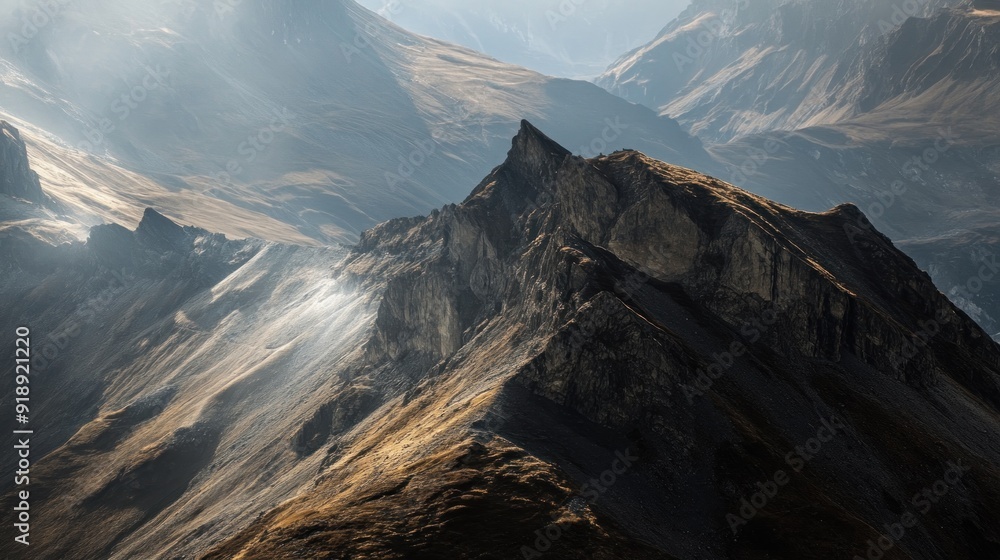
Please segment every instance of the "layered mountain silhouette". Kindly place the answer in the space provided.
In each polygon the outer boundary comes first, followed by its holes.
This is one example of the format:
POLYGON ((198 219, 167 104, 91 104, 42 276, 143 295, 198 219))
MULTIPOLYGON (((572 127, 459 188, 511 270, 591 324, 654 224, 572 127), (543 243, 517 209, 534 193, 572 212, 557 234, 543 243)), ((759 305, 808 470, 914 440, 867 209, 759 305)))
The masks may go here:
MULTIPOLYGON (((666 27, 654 41, 621 57, 597 82, 629 100, 645 104, 677 119, 704 139, 717 142, 761 132, 797 129, 840 122, 872 113, 887 120, 887 112, 901 119, 905 110, 931 121, 936 109, 943 112, 971 103, 993 103, 989 98, 974 94, 990 87, 977 79, 995 80, 995 61, 988 42, 977 42, 978 29, 991 27, 996 16, 975 12, 970 0, 930 0, 900 4, 886 2, 793 0, 738 1, 734 0, 698 0, 666 27), (967 94, 942 90, 941 83, 953 83, 967 94)), ((967 106, 965 114, 972 114, 981 107, 967 106)))
POLYGON ((851 558, 889 541, 890 554, 915 558, 988 558, 1000 555, 1000 445, 1000 347, 876 229, 854 230, 862 212, 847 204, 819 214, 794 210, 711 177, 628 150, 588 159, 576 156, 524 121, 504 161, 460 204, 370 228, 350 249, 334 250, 225 239, 148 210, 135 232, 111 225, 95 228, 88 242, 56 247, 27 238, 0 283, 12 319, 36 311, 35 336, 57 348, 37 376, 38 460, 31 470, 39 515, 32 532, 34 558, 533 558, 851 558))
POLYGON ((597 81, 603 87, 679 120, 688 130, 710 143, 709 150, 726 169, 723 178, 757 193, 801 209, 820 210, 845 202, 855 202, 873 222, 923 267, 951 298, 991 332, 1000 332, 1000 293, 989 266, 997 254, 997 200, 996 99, 1000 62, 996 47, 1000 35, 1000 12, 991 2, 932 0, 925 2, 824 2, 805 0, 751 2, 696 1, 652 43, 624 56, 597 81))
POLYGON ((550 78, 459 47, 404 31, 349 0, 134 3, 120 0, 103 0, 86 6, 61 2, 58 13, 26 39, 22 27, 33 15, 30 5, 9 15, 2 31, 21 40, 0 44, 0 107, 29 140, 50 194, 76 210, 62 221, 69 227, 113 221, 133 225, 151 205, 191 223, 240 237, 250 236, 299 244, 354 243, 363 230, 389 218, 422 213, 464 197, 467 188, 500 162, 522 116, 532 118, 573 149, 597 155, 628 146, 677 163, 704 168, 714 165, 702 145, 672 121, 584 82, 550 78))

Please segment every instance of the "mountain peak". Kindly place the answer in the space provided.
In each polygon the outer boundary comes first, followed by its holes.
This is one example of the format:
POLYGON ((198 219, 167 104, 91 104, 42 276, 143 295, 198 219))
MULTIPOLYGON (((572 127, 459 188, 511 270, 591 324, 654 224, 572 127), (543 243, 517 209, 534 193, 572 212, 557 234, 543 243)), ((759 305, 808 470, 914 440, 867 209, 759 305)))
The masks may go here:
POLYGON ((38 175, 30 169, 26 146, 18 130, 5 120, 0 120, 0 176, 0 194, 22 199, 37 203, 44 203, 46 198, 41 188, 38 175))
POLYGON ((164 248, 177 247, 186 238, 183 228, 168 218, 152 208, 146 208, 144 212, 143 217, 135 231, 137 237, 148 243, 164 248))
POLYGON ((519 163, 528 167, 530 172, 538 172, 543 170, 539 167, 549 167, 560 164, 566 156, 571 154, 568 150, 550 138, 526 120, 522 120, 518 134, 513 138, 511 148, 508 154, 508 161, 519 163))
POLYGON ((559 170, 568 157, 572 157, 571 152, 545 134, 527 120, 521 120, 519 132, 512 138, 511 147, 503 164, 474 189, 466 200, 470 199, 491 190, 491 185, 497 184, 498 174, 512 179, 499 181, 505 185, 503 196, 513 208, 522 209, 526 201, 533 201, 537 199, 546 185, 553 185, 559 170))
POLYGON ((571 154, 568 150, 550 138, 527 120, 522 119, 520 123, 520 128, 518 134, 512 139, 512 150, 530 148, 543 151, 552 155, 563 156, 571 154))
POLYGON ((180 229, 180 226, 153 208, 147 207, 144 211, 142 220, 137 228, 141 230, 144 227, 170 227, 180 229))

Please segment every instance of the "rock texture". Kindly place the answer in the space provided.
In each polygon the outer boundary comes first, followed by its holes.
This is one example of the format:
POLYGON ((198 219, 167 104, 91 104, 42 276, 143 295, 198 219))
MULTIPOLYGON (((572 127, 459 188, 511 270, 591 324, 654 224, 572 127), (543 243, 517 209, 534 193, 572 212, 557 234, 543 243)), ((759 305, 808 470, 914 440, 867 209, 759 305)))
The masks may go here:
MULTIPOLYGON (((153 558, 602 558, 827 558, 860 555, 908 510, 919 518, 892 551, 903 558, 988 558, 1000 554, 1000 445, 1000 348, 886 238, 873 229, 855 232, 859 209, 845 205, 821 214, 799 212, 698 173, 627 151, 587 160, 574 156, 524 121, 504 163, 491 172, 462 204, 446 206, 426 217, 392 220, 366 232, 348 254, 266 246, 199 292, 179 295, 156 316, 131 312, 145 327, 131 354, 108 372, 89 419, 36 466, 44 489, 34 557, 153 558), (951 463, 968 468, 926 512, 910 499, 943 478, 951 463), (762 503, 754 495, 781 471, 788 480, 762 503), (100 534, 74 529, 100 523, 100 534)), ((143 243, 144 235, 108 229, 115 244, 143 243)), ((175 231, 154 215, 138 230, 175 231)), ((169 269, 150 269, 149 278, 175 277, 169 269)), ((53 374, 48 391, 65 383, 53 374)), ((137 290, 122 298, 145 301, 137 290)))
POLYGON ((38 175, 29 166, 26 146, 20 135, 19 131, 6 121, 0 121, 0 194, 38 204, 46 203, 47 198, 42 191, 38 175))
POLYGON ((966 481, 898 550, 913 558, 968 558, 1000 552, 996 523, 1000 481, 995 472, 1000 349, 883 236, 872 230, 852 242, 847 229, 861 214, 849 205, 821 214, 800 213, 704 176, 626 151, 590 161, 575 157, 524 122, 506 163, 494 171, 462 205, 446 207, 425 219, 392 221, 366 233, 339 273, 361 284, 388 277, 365 360, 377 379, 397 379, 401 372, 420 380, 394 408, 382 409, 365 429, 339 439, 334 460, 314 489, 281 506, 209 554, 208 558, 292 558, 299 554, 370 558, 531 556, 533 549, 553 558, 746 558, 825 558, 865 554, 866 542, 907 508, 911 492, 940 478, 949 460, 975 465, 966 481), (726 521, 784 462, 832 416, 848 427, 761 513, 733 535, 726 521), (586 490, 626 448, 639 459, 593 502, 586 490), (538 538, 555 519, 564 536, 551 542, 538 538), (921 343, 922 328, 935 332, 921 343))
POLYGON ((679 120, 686 128, 710 143, 709 150, 727 169, 722 178, 756 193, 803 210, 822 210, 848 201, 856 204, 934 279, 935 283, 989 332, 1000 332, 1000 285, 983 265, 999 253, 997 171, 1000 159, 995 140, 998 78, 1000 74, 1000 13, 988 2, 933 0, 914 2, 819 1, 807 0, 744 2, 705 0, 695 2, 652 43, 623 57, 597 82, 608 89, 679 120))

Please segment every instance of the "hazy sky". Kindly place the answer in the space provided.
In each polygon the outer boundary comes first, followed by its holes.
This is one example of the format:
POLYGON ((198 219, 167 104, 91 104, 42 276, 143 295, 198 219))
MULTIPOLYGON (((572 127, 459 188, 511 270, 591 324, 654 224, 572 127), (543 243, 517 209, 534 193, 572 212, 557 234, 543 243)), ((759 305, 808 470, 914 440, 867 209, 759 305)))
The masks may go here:
POLYGON ((649 41, 689 4, 688 0, 357 0, 363 5, 411 31, 468 46, 501 60, 525 66, 547 74, 566 77, 589 78, 598 74, 622 54, 649 41))

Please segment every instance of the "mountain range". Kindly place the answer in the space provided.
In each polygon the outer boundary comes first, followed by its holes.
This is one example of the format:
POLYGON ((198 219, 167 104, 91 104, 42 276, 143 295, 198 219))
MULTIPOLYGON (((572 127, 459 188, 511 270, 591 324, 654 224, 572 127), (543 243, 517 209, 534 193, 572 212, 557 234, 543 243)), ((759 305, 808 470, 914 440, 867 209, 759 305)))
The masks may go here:
MULTIPOLYGON (((348 0, 125 3, 95 0, 85 7, 62 3, 30 33, 31 8, 9 8, 0 94, 0 242, 0 333, 30 332, 30 549, 7 537, 0 544, 2 557, 123 559, 698 558, 915 558, 933 560, 1000 558, 1000 348, 995 341, 990 183, 995 157, 986 109, 1000 15, 988 2, 927 4, 921 10, 856 2, 698 0, 650 44, 622 57, 596 84, 549 78, 392 25, 348 0), (681 88, 671 67, 690 40, 705 42, 681 88), (811 110, 806 99, 826 90, 832 108, 811 110)), ((0 509, 16 512, 19 481, 0 482, 0 509)), ((4 377, 3 403, 13 409, 15 376, 4 377)), ((19 456, 0 453, 0 471, 16 472, 19 456)))
POLYGON ((49 333, 33 371, 34 414, 47 420, 33 447, 43 458, 31 467, 40 517, 32 531, 35 557, 375 558, 510 557, 544 551, 551 557, 747 558, 779 550, 787 557, 814 558, 853 554, 912 507, 908 497, 960 466, 947 500, 925 513, 898 550, 925 558, 977 558, 1000 553, 1000 476, 996 475, 1000 348, 885 237, 873 231, 852 240, 844 231, 861 213, 848 204, 818 215, 793 210, 706 176, 628 150, 589 160, 574 156, 525 121, 503 164, 492 171, 465 200, 422 217, 392 220, 366 232, 350 251, 228 240, 197 228, 182 227, 150 208, 134 232, 115 224, 94 227, 87 242, 54 247, 27 235, 8 248, 2 297, 13 304, 4 322, 32 314, 35 331, 49 333))
POLYGON ((751 3, 707 0, 695 2, 651 43, 624 56, 597 81, 603 87, 679 120, 686 129, 702 138, 717 161, 728 169, 721 176, 754 192, 802 209, 819 210, 845 202, 855 202, 871 221, 917 261, 952 298, 992 332, 1000 331, 1000 294, 988 267, 998 252, 997 207, 998 166, 996 89, 1000 66, 1000 5, 987 1, 888 2, 780 0, 751 3))
POLYGON ((526 67, 547 75, 567 78, 588 79, 599 74, 622 53, 641 45, 656 34, 663 22, 672 20, 689 4, 689 0, 531 0, 482 0, 472 3, 449 0, 359 0, 360 4, 394 23, 414 32, 468 47, 503 61, 526 67))
MULTIPOLYGON (((67 4, 29 39, 6 43, 0 72, 0 107, 33 147, 37 168, 53 197, 74 208, 86 227, 108 221, 136 224, 146 206, 169 208, 179 219, 204 226, 215 224, 226 234, 302 244, 353 243, 363 230, 389 218, 422 213, 462 198, 466 185, 476 182, 503 158, 505 146, 523 117, 537 121, 563 142, 596 155, 627 146, 691 166, 711 166, 711 160, 699 141, 681 130, 677 124, 583 82, 550 78, 462 48, 406 32, 348 0, 302 2, 250 0, 221 8, 189 2, 135 4, 104 0, 82 6, 67 4)), ((29 10, 7 17, 9 36, 34 14, 29 10)), ((78 220, 55 218, 65 230, 80 232, 78 220)))

